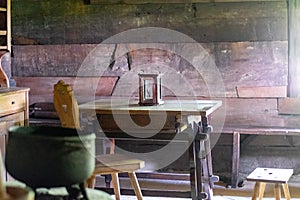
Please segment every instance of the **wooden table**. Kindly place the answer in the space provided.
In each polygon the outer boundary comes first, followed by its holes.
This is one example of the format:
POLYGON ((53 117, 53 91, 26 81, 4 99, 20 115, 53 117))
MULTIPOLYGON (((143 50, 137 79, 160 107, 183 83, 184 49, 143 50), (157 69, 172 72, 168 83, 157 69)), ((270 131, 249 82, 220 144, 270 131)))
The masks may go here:
POLYGON ((210 148, 209 139, 209 134, 211 130, 209 123, 209 116, 222 105, 222 101, 204 100, 164 100, 164 104, 152 106, 140 106, 137 99, 119 98, 107 98, 97 100, 80 105, 79 107, 81 114, 96 117, 101 127, 104 132, 117 132, 121 131, 125 134, 140 134, 141 138, 148 139, 142 134, 153 131, 155 132, 169 132, 174 129, 174 135, 186 135, 182 138, 190 141, 189 154, 191 193, 192 199, 203 199, 207 197, 211 199, 212 196, 213 178, 211 162, 211 155, 209 150, 205 157, 200 158, 200 148, 210 148), (203 168, 203 176, 202 173, 202 166, 203 168))

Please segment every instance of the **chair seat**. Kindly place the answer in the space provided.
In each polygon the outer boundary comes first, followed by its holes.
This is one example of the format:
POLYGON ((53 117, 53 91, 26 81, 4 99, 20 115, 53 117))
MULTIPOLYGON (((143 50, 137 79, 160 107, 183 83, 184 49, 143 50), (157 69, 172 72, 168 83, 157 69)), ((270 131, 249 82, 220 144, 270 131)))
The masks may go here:
POLYGON ((128 172, 133 172, 140 169, 144 167, 145 165, 144 161, 138 159, 132 158, 128 156, 119 154, 107 154, 103 155, 98 155, 96 158, 96 162, 95 169, 94 173, 103 174, 111 173, 128 172))
POLYGON ((293 173, 293 169, 288 169, 270 168, 256 168, 251 174, 247 176, 247 180, 250 181, 257 181, 273 183, 287 183, 293 173))

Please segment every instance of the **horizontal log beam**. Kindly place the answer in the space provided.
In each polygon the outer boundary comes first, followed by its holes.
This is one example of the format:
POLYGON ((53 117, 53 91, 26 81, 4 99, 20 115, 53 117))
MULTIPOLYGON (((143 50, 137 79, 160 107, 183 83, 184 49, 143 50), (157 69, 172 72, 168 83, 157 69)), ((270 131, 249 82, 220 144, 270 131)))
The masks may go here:
POLYGON ((164 0, 166 1, 162 0, 89 0, 90 4, 141 4, 160 3, 222 3, 245 2, 284 2, 284 0, 164 0))
POLYGON ((248 98, 255 97, 260 98, 258 97, 265 98, 271 98, 282 97, 286 97, 287 93, 287 87, 285 86, 271 86, 269 87, 236 87, 238 97, 242 97, 242 98, 246 97, 248 98))
POLYGON ((76 80, 76 88, 73 88, 75 95, 79 102, 84 102, 89 100, 95 96, 108 96, 112 95, 115 85, 120 77, 108 76, 101 77, 14 77, 17 87, 27 87, 31 89, 29 93, 30 97, 29 99, 30 103, 43 102, 53 102, 53 89, 54 85, 60 80, 62 80, 69 84, 73 87, 76 80))
POLYGON ((278 100, 278 110, 279 114, 296 115, 300 115, 300 98, 283 98, 278 100))

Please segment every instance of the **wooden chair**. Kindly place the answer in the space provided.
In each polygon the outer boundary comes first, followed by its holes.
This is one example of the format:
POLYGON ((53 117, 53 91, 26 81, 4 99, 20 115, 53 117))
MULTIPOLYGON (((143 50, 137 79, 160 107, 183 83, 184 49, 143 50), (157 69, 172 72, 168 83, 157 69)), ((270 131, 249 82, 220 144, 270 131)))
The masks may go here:
MULTIPOLYGON (((104 175, 111 174, 112 178, 113 187, 116 199, 119 200, 120 198, 120 188, 118 176, 118 173, 128 173, 130 180, 138 200, 142 200, 142 195, 140 187, 136 176, 135 171, 140 169, 144 167, 144 161, 136 159, 130 158, 128 156, 117 154, 104 154, 102 155, 97 155, 96 160, 95 169, 93 174, 87 181, 87 186, 90 188, 94 188, 97 175, 104 175)), ((81 129, 80 122, 78 104, 70 85, 66 84, 61 80, 56 84, 54 86, 54 105, 60 119, 62 126, 70 128, 81 129)))

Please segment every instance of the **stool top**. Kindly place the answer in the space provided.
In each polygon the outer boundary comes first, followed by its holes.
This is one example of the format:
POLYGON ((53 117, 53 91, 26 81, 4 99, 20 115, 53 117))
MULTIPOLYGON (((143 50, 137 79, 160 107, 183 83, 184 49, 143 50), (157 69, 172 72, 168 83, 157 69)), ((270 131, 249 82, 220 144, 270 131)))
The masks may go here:
POLYGON ((280 183, 287 183, 287 182, 293 174, 293 169, 289 169, 271 168, 256 168, 251 174, 247 176, 247 180, 250 181, 259 181, 263 182, 280 183))

